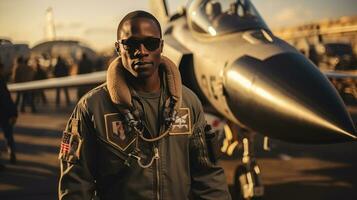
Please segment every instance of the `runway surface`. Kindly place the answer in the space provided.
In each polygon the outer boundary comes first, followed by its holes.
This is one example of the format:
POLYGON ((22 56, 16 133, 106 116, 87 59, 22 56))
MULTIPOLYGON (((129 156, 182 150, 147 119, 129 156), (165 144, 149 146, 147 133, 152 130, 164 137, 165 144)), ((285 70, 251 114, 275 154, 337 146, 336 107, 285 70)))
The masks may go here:
MULTIPOLYGON (((302 200, 314 200, 318 199, 329 200, 335 199, 352 200, 357 199, 357 149, 357 143, 351 143, 315 146, 307 145, 295 145, 272 140, 272 151, 268 152, 263 151, 261 146, 256 146, 258 162, 261 168, 263 182, 265 186, 265 200, 302 200)), ((0 161, 6 168, 0 171, 0 200, 48 200, 57 199, 57 182, 59 169, 58 154, 61 132, 74 105, 67 107, 63 105, 58 109, 51 98, 48 106, 38 106, 38 113, 33 114, 29 112, 20 113, 14 134, 17 145, 17 155, 18 161, 16 165, 9 164, 3 152, 0 161)), ((234 191, 233 180, 235 167, 240 164, 239 160, 231 158, 219 162, 224 167, 231 190, 234 191)), ((348 107, 354 118, 357 122, 357 106, 348 107)), ((3 137, 1 135, 0 148, 4 151, 3 137)), ((53 92, 48 92, 48 96, 53 96, 53 92)), ((233 200, 237 198, 233 194, 233 200)))

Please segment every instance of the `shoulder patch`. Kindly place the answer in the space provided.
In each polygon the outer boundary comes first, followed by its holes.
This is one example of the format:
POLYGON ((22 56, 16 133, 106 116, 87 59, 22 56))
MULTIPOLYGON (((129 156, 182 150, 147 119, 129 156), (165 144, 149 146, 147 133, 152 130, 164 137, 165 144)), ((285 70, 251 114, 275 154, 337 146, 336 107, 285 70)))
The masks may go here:
POLYGON ((59 159, 64 160, 68 162, 74 163, 75 162, 79 159, 80 155, 80 151, 82 143, 82 141, 79 135, 77 134, 72 133, 64 131, 63 134, 60 149, 59 159))
POLYGON ((109 142, 114 146, 122 151, 125 151, 135 140, 135 136, 126 132, 125 129, 124 119, 121 117, 119 113, 110 113, 104 115, 106 128, 106 135, 108 142, 109 142))
POLYGON ((171 135, 187 135, 192 133, 191 122, 191 116, 190 109, 188 108, 180 108, 178 112, 175 120, 169 133, 171 135))

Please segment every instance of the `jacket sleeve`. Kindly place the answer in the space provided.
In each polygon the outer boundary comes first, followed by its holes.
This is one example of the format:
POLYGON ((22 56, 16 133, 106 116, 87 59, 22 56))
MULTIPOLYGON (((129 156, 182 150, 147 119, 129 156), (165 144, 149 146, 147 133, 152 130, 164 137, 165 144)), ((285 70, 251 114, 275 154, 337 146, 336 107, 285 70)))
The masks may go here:
POLYGON ((231 199, 231 198, 226 181, 226 178, 223 169, 215 163, 211 161, 209 157, 204 129, 206 123, 203 112, 202 107, 199 101, 198 102, 194 114, 195 121, 194 126, 193 133, 190 139, 190 156, 191 178, 191 194, 195 200, 197 199, 212 200, 227 200, 231 199))
POLYGON ((62 137, 61 146, 59 155, 60 163, 60 170, 59 187, 58 191, 59 195, 59 200, 91 200, 94 196, 95 191, 94 176, 95 142, 94 127, 89 114, 85 107, 83 102, 79 102, 74 110, 68 122, 62 137))

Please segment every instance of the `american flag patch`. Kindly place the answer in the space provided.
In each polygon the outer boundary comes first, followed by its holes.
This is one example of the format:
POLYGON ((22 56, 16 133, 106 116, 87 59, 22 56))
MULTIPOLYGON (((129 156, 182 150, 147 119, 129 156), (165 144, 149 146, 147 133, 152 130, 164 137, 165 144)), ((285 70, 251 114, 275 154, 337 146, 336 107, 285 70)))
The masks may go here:
POLYGON ((70 149, 70 142, 71 134, 67 132, 63 132, 63 135, 61 143, 61 147, 60 152, 61 154, 65 154, 69 153, 70 149))

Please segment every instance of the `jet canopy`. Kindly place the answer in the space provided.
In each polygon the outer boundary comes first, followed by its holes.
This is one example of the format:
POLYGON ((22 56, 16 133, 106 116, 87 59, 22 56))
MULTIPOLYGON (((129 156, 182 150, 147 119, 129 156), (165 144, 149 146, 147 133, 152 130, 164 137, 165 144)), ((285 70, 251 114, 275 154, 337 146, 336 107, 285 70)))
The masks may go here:
POLYGON ((255 29, 262 29, 269 30, 267 26, 253 5, 249 0, 217 0, 213 1, 207 0, 194 0, 189 4, 188 11, 188 19, 190 28, 199 33, 206 34, 213 36, 226 34, 241 31, 255 29))

